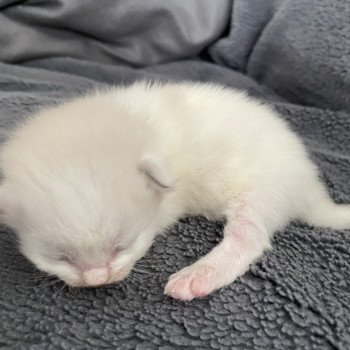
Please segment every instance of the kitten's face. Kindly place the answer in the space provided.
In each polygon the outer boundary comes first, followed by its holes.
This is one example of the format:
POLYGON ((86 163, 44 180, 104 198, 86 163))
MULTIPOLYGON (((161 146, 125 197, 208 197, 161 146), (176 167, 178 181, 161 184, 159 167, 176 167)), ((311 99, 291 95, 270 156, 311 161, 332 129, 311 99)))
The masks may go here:
MULTIPOLYGON (((126 277, 134 265, 147 251, 160 227, 161 215, 160 210, 163 194, 147 184, 143 174, 141 178, 129 179, 108 191, 101 191, 81 181, 71 186, 64 182, 31 183, 30 179, 15 183, 5 180, 1 191, 3 214, 3 221, 18 232, 22 253, 41 270, 58 277, 71 286, 95 286, 116 282, 126 277)), ((153 172, 151 181, 155 181, 153 172)))

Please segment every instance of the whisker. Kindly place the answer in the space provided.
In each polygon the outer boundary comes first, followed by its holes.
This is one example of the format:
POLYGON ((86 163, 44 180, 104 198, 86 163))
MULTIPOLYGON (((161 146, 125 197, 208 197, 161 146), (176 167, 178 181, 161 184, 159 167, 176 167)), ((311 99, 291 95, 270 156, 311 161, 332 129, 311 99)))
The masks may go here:
POLYGON ((56 281, 52 281, 48 283, 38 285, 40 286, 38 287, 46 287, 51 286, 60 282, 63 282, 59 279, 54 280, 56 281))
POLYGON ((74 294, 72 295, 76 296, 78 295, 78 291, 77 288, 71 287, 72 286, 68 286, 68 289, 69 293, 74 294))
POLYGON ((50 301, 54 300, 57 295, 67 286, 65 285, 67 284, 63 283, 63 286, 55 292, 51 298, 47 301, 48 302, 43 305, 46 306, 47 306, 50 301))
POLYGON ((151 262, 138 262, 133 266, 139 267, 137 266, 144 267, 149 267, 153 266, 151 264, 151 262))
POLYGON ((139 282, 143 282, 143 280, 138 276, 134 274, 130 273, 129 276, 131 279, 135 279, 139 282))
POLYGON ((28 277, 30 278, 25 277, 22 279, 23 283, 28 282, 32 285, 23 285, 22 288, 29 289, 33 289, 35 288, 48 286, 55 283, 58 283, 60 280, 56 278, 53 280, 54 277, 49 276, 45 275, 47 276, 34 276, 28 277))
POLYGON ((165 256, 166 254, 166 252, 157 252, 159 253, 152 254, 152 258, 155 259, 153 258, 157 259, 165 256))
POLYGON ((143 274, 150 274, 150 272, 145 270, 140 269, 136 267, 134 267, 132 271, 135 272, 137 272, 143 274))

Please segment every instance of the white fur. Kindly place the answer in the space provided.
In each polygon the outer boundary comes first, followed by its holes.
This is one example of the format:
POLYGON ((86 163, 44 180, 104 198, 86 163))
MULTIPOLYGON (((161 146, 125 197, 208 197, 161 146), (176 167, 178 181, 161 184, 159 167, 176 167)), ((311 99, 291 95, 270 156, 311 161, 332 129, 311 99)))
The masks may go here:
POLYGON ((232 281, 247 270, 250 264, 269 248, 271 235, 291 220, 299 218, 311 224, 340 228, 350 228, 350 205, 335 205, 319 180, 316 168, 310 161, 302 144, 286 123, 270 108, 248 97, 245 93, 207 84, 157 84, 137 83, 130 87, 95 93, 40 112, 18 128, 2 150, 1 165, 5 176, 0 198, 4 221, 18 232, 23 253, 40 269, 59 277, 71 285, 95 285, 117 281, 125 277, 139 258, 144 255, 158 233, 182 216, 201 214, 210 219, 228 218, 223 241, 207 255, 194 264, 171 277, 166 287, 166 293, 174 297, 187 300, 204 295, 232 281))

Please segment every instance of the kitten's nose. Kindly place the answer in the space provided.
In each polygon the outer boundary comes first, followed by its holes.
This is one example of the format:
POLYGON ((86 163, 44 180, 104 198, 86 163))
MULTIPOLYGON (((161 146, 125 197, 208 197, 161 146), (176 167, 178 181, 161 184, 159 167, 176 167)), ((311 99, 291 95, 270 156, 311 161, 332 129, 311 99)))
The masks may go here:
POLYGON ((108 281, 109 276, 109 272, 107 267, 99 267, 97 268, 91 268, 84 271, 83 272, 83 279, 86 285, 89 286, 98 286, 104 284, 108 281))

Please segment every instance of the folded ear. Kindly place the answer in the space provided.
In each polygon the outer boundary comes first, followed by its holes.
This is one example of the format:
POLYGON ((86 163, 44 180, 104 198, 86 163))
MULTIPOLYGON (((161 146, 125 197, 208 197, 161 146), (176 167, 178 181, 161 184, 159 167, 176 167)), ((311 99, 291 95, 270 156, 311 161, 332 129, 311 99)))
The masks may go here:
POLYGON ((155 156, 149 155, 145 155, 140 161, 138 167, 141 172, 144 173, 147 178, 150 185, 155 189, 159 191, 164 192, 171 191, 174 185, 174 181, 168 172, 165 166, 163 161, 155 156))

